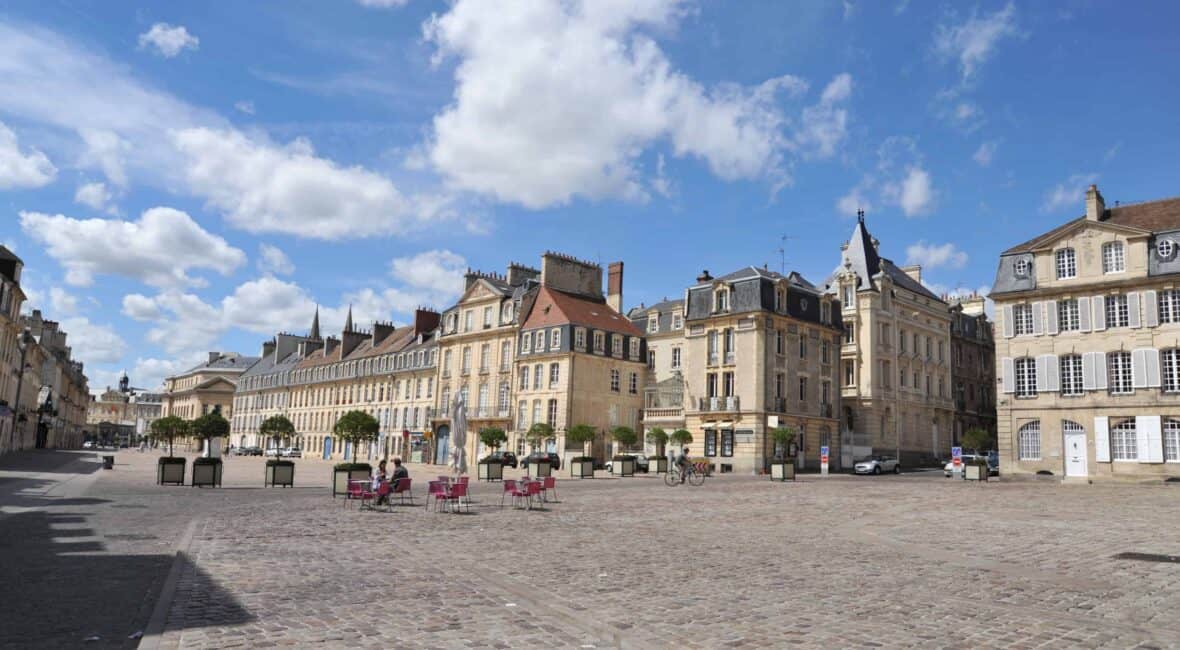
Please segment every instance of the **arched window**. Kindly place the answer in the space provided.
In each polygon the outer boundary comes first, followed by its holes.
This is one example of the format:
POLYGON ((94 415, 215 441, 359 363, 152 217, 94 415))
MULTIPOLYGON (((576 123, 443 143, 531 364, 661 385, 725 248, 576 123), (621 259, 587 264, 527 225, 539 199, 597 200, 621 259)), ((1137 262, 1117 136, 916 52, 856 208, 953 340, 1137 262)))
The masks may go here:
POLYGON ((1164 460, 1167 462, 1175 462, 1180 461, 1180 420, 1169 418, 1164 418, 1163 422, 1164 454, 1164 460))
POLYGON ((1123 243, 1119 241, 1103 243, 1102 249, 1103 269, 1104 273, 1116 273, 1125 271, 1125 259, 1123 243))
POLYGON ((1134 419, 1126 419, 1113 425, 1110 429, 1111 456, 1113 460, 1137 460, 1137 433, 1134 419))
POLYGON ((1041 432, 1039 420, 1024 424, 1018 431, 1018 456, 1020 460, 1041 460, 1041 432))
POLYGON ((1075 252, 1073 248, 1066 248, 1056 251, 1056 273, 1058 279, 1066 279, 1076 277, 1076 265, 1075 252))

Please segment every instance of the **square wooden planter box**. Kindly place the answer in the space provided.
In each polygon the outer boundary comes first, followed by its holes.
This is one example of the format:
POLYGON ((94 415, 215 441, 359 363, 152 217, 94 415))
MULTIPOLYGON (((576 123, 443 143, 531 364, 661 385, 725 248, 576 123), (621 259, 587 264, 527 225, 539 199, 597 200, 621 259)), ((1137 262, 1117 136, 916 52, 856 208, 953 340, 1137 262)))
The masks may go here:
POLYGON ((771 464, 771 476, 772 480, 786 481, 788 480, 795 481, 795 466, 793 462, 777 462, 771 464))
POLYGON ((193 463, 192 470, 191 487, 219 487, 221 484, 223 463, 193 463))
POLYGON ((594 478, 594 461, 574 461, 570 463, 571 477, 580 479, 587 478, 594 478))
POLYGON ((668 461, 666 457, 661 457, 657 458, 648 458, 648 472, 659 474, 668 472, 668 461))
POLYGON ((286 487, 292 487, 295 470, 294 463, 286 464, 267 465, 266 468, 264 486, 271 487, 279 486, 286 487))
POLYGON ((489 481, 503 481, 503 467, 502 463, 496 462, 494 463, 478 463, 478 480, 489 481))
POLYGON ((157 483, 161 485, 166 484, 179 485, 183 485, 185 479, 186 459, 182 458, 178 458, 174 461, 166 461, 162 458, 158 463, 157 476, 157 483))
POLYGON ((625 459, 613 460, 612 458, 611 466, 612 474, 623 477, 630 476, 634 476, 636 465, 636 461, 633 459, 625 459))
POLYGON ((371 479, 371 470, 358 469, 350 470, 337 470, 333 469, 333 499, 338 495, 347 495, 348 489, 348 484, 350 480, 356 480, 371 479))
POLYGON ((528 476, 532 478, 543 478, 551 475, 551 466, 549 462, 531 462, 528 467, 528 476))
POLYGON ((964 477, 966 480, 987 481, 989 472, 987 467, 973 464, 964 465, 964 477))

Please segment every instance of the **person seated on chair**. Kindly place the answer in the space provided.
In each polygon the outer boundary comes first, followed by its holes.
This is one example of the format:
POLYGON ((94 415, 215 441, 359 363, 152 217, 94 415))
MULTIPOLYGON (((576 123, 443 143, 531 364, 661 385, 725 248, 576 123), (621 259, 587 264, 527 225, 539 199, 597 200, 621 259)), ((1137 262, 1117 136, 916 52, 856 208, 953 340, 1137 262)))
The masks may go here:
POLYGON ((393 485, 396 489, 398 479, 409 478, 408 470, 403 466, 400 458, 394 458, 393 462, 395 467, 392 475, 390 479, 393 483, 393 485))

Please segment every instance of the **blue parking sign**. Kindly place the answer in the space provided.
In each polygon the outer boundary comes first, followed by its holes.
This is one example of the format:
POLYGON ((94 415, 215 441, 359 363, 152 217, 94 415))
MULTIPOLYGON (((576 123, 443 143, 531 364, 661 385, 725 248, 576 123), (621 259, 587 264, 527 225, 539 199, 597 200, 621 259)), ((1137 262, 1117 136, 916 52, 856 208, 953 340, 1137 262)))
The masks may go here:
POLYGON ((952 457, 957 458, 961 458, 962 454, 962 447, 952 447, 952 457))
POLYGON ((829 447, 827 446, 821 446, 820 453, 821 456, 828 456, 829 454, 829 447))

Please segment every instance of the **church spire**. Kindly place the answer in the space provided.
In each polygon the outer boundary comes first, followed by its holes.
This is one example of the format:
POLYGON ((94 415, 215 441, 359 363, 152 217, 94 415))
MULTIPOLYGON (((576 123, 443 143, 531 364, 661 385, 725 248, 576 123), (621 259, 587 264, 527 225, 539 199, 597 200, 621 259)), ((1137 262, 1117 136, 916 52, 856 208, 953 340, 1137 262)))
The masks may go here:
POLYGON ((313 321, 309 335, 309 339, 320 339, 319 309, 317 304, 313 321))
POLYGON ((350 304, 344 328, 344 332, 352 332, 353 330, 352 305, 350 304))

